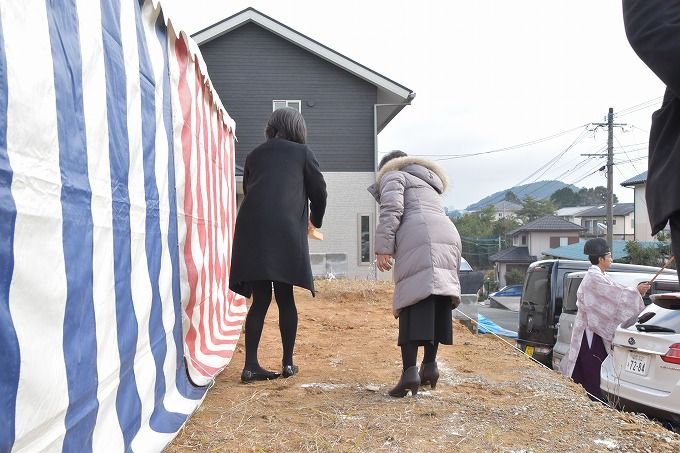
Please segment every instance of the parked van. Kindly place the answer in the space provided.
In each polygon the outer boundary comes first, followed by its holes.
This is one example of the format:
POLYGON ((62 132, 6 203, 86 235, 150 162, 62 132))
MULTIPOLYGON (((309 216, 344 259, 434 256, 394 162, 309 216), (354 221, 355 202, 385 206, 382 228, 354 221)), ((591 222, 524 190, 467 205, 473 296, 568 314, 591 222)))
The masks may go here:
MULTIPOLYGON (((578 310, 577 305, 577 290, 587 272, 575 272, 567 275, 564 291, 563 305, 557 326, 557 339, 553 349, 552 365, 553 369, 559 371, 560 361, 569 351, 574 322, 578 310)), ((643 298, 645 305, 649 305, 651 302, 650 295, 680 291, 680 286, 676 275, 660 275, 652 284, 650 290, 643 298)), ((651 280, 656 273, 626 272, 619 272, 608 275, 611 279, 625 286, 636 287, 639 283, 651 280)))
MULTIPOLYGON (((552 349, 556 341, 557 325, 562 309, 564 290, 567 276, 573 272, 586 271, 592 264, 588 261, 582 261, 554 259, 537 261, 531 264, 527 271, 520 303, 519 324, 517 346, 523 351, 548 367, 552 367, 552 349)), ((608 273, 625 272, 638 272, 655 274, 660 268, 655 267, 614 263, 608 270, 608 273)), ((675 270, 666 269, 662 272, 666 275, 676 275, 675 270)))

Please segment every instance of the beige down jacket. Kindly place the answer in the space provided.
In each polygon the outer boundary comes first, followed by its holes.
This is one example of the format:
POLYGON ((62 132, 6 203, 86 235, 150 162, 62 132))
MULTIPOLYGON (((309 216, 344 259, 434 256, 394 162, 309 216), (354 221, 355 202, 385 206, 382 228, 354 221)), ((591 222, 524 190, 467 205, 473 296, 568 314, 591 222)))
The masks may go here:
POLYGON ((441 196, 446 189, 448 181, 444 170, 433 162, 415 157, 406 156, 389 161, 378 173, 376 184, 368 188, 380 206, 379 223, 376 228, 375 241, 375 254, 393 255, 394 260, 393 277, 396 284, 393 299, 393 311, 396 318, 403 308, 415 304, 431 295, 453 295, 453 303, 457 306, 460 296, 460 283, 458 273, 462 248, 459 234, 453 223, 444 213, 441 196))

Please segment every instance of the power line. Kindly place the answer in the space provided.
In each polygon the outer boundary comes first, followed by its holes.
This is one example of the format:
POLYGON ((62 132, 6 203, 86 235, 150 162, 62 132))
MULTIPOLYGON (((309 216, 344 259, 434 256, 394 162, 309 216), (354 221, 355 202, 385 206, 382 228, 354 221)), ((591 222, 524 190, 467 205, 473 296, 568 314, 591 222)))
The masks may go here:
POLYGON ((658 103, 660 103, 664 96, 660 96, 655 98, 654 98, 635 105, 621 110, 614 116, 617 117, 628 115, 633 113, 653 106, 658 103))
POLYGON ((513 150, 528 146, 534 145, 546 141, 559 137, 584 127, 588 124, 584 124, 574 128, 564 131, 545 137, 526 142, 519 144, 482 152, 444 155, 439 154, 435 155, 431 154, 414 154, 414 156, 427 157, 440 157, 435 161, 440 161, 484 155, 513 150))
MULTIPOLYGON (((583 129, 581 132, 573 142, 565 149, 561 151, 551 159, 543 165, 526 177, 519 182, 513 185, 514 188, 523 184, 540 172, 543 171, 542 173, 534 178, 534 182, 536 181, 543 175, 567 152, 583 139, 587 133, 587 129, 583 125, 583 129)), ((514 194, 519 197, 521 193, 514 194)))
POLYGON ((603 166, 592 172, 587 174, 581 178, 573 182, 572 184, 577 184, 583 180, 591 176, 599 171, 602 171, 606 168, 603 166))
MULTIPOLYGON (((585 127, 584 129, 574 141, 564 150, 560 153, 553 159, 551 161, 547 168, 534 179, 534 182, 538 180, 541 176, 545 175, 550 168, 567 152, 571 149, 577 144, 587 135, 588 131, 585 127)), ((535 188, 528 193, 523 193, 524 197, 530 196, 552 183, 548 181, 543 184, 535 188)))
MULTIPOLYGON (((618 145, 624 152, 627 158, 630 159, 630 157, 628 154, 628 153, 625 148, 622 147, 620 142, 619 141, 617 137, 614 137, 618 145)), ((634 168, 637 173, 638 171, 634 164, 633 163, 633 168, 634 168)))

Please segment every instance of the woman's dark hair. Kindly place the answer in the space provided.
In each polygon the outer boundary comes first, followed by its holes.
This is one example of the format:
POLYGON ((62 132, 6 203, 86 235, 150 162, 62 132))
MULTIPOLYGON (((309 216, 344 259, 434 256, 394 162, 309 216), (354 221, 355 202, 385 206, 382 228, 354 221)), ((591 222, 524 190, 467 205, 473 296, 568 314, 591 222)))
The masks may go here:
POLYGON ((607 255, 589 255, 588 257, 590 262, 594 265, 598 265, 599 263, 599 258, 603 258, 607 255))
POLYGON ((288 107, 278 109, 273 111, 267 123, 265 130, 265 135, 267 139, 280 138, 302 144, 306 143, 306 124, 304 118, 297 110, 288 107))
POLYGON ((395 150, 390 152, 382 158, 379 164, 378 169, 379 170, 387 163, 396 158, 405 157, 408 155, 404 152, 399 150, 395 150))

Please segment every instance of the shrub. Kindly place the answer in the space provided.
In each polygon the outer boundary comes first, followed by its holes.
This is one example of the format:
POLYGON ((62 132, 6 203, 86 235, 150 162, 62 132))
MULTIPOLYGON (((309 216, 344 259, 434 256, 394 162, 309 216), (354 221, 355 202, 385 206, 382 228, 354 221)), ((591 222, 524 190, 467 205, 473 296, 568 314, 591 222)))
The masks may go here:
POLYGON ((524 282, 525 273, 517 269, 512 269, 505 273, 506 286, 507 285, 520 284, 524 282))

